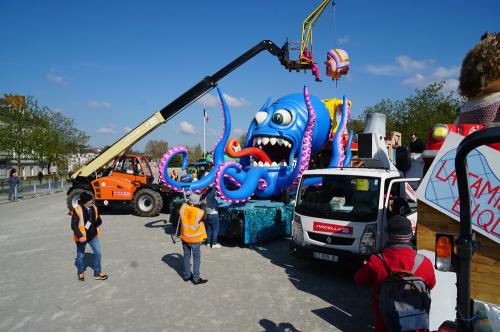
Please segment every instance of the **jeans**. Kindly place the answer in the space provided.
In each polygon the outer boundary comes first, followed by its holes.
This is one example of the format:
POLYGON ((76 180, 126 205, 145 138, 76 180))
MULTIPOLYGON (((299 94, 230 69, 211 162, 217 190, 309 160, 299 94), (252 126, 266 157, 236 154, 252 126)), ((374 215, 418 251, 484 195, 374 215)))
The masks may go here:
POLYGON ((189 243, 182 241, 183 248, 184 254, 183 260, 184 266, 183 277, 187 279, 192 275, 193 281, 198 281, 200 278, 201 253, 200 247, 201 243, 189 243), (190 262, 191 254, 193 257, 193 271, 191 275, 191 267, 190 262))
POLYGON ((96 236, 92 239, 84 243, 76 242, 77 251, 77 255, 75 261, 75 266, 77 267, 78 273, 83 273, 85 269, 84 260, 84 255, 87 242, 91 247, 94 254, 94 276, 99 276, 101 272, 101 251, 98 236, 96 236))
POLYGON ((9 190, 9 200, 13 201, 17 201, 17 192, 18 190, 17 185, 10 185, 9 190))
POLYGON ((219 229, 219 215, 217 214, 207 214, 207 224, 206 222, 207 230, 207 240, 209 245, 213 245, 217 244, 217 241, 219 229))

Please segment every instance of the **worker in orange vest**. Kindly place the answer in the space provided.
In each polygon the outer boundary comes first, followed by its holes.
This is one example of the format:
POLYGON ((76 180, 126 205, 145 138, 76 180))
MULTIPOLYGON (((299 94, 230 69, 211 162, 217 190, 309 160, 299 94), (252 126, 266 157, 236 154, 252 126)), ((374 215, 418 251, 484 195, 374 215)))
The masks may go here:
POLYGON ((109 276, 101 272, 101 252, 99 240, 100 231, 99 227, 102 223, 98 210, 93 201, 93 196, 87 192, 82 192, 77 206, 72 209, 71 216, 71 225, 74 235, 74 239, 77 249, 77 255, 75 261, 75 265, 77 268, 77 273, 79 281, 84 281, 84 269, 85 271, 84 258, 85 248, 87 243, 90 245, 94 253, 94 276, 95 280, 107 280, 109 276))
POLYGON ((200 196, 195 193, 191 193, 188 198, 187 203, 182 205, 179 212, 181 221, 181 237, 183 248, 184 256, 183 260, 184 264, 183 281, 192 281, 192 283, 196 285, 205 283, 209 280, 200 278, 201 252, 200 247, 202 243, 207 237, 204 223, 202 221, 204 211, 198 207, 200 204, 200 196), (193 257, 193 270, 191 274, 191 264, 190 266, 191 254, 193 257))

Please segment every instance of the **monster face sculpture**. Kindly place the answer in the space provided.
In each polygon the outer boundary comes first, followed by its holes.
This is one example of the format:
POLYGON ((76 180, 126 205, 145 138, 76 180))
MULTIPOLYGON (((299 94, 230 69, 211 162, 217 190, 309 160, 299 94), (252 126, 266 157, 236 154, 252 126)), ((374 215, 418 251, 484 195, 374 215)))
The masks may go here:
POLYGON ((218 191, 220 196, 227 200, 238 202, 249 199, 253 193, 260 198, 267 198, 279 194, 294 182, 307 167, 311 155, 320 151, 328 140, 331 124, 328 110, 318 97, 309 96, 308 89, 304 87, 304 94, 293 94, 282 97, 269 106, 269 99, 255 116, 248 130, 245 144, 242 150, 235 140, 230 140, 226 148, 226 153, 233 157, 240 157, 240 164, 233 162, 228 162, 222 165, 216 177, 218 191), (229 190, 226 185, 228 179, 239 188, 235 190, 229 190))

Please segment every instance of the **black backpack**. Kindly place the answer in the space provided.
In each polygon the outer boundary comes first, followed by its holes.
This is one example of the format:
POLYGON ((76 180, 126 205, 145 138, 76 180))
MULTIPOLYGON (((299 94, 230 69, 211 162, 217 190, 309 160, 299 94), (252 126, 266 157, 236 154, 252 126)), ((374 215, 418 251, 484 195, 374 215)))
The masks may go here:
POLYGON ((382 283, 379 292, 379 311, 387 329, 392 332, 409 331, 429 328, 429 314, 431 302, 430 294, 427 286, 422 278, 415 275, 415 271, 419 268, 425 257, 419 254, 416 254, 412 270, 408 271, 401 270, 397 271, 392 271, 385 262, 381 254, 376 254, 382 262, 388 274, 387 278, 382 283))

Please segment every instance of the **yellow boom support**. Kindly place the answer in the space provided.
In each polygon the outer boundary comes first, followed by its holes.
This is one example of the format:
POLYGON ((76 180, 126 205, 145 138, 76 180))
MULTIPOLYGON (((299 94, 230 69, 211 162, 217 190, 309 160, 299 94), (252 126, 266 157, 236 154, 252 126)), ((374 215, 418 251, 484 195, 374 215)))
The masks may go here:
POLYGON ((166 121, 160 112, 156 112, 149 118, 132 130, 118 141, 76 172, 71 176, 74 180, 77 176, 81 176, 85 177, 90 175, 95 171, 106 165, 114 158, 122 153, 147 134, 166 121))
POLYGON ((303 57, 304 53, 304 49, 307 48, 312 54, 313 42, 312 35, 313 27, 316 22, 322 14, 331 0, 323 0, 321 4, 316 8, 314 10, 304 21, 302 27, 302 36, 301 43, 300 56, 299 61, 303 64, 311 63, 309 62, 311 61, 303 57))

